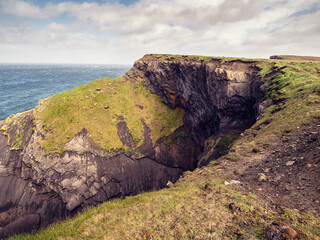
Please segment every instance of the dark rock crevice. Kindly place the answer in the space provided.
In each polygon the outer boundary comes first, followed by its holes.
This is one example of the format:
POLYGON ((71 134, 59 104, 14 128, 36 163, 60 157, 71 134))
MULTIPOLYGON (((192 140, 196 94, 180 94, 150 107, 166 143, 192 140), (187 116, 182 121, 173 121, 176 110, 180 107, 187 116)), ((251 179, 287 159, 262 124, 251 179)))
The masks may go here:
POLYGON ((143 61, 143 59, 136 62, 132 70, 125 75, 131 78, 136 71, 146 79, 146 87, 154 93, 160 96, 163 102, 172 108, 180 107, 185 110, 185 125, 189 128, 189 133, 197 143, 201 145, 207 138, 213 135, 227 134, 233 131, 244 130, 253 125, 260 113, 259 106, 265 94, 261 88, 262 82, 257 75, 258 69, 253 62, 233 61, 222 63, 216 59, 206 63, 200 62, 177 62, 143 61))

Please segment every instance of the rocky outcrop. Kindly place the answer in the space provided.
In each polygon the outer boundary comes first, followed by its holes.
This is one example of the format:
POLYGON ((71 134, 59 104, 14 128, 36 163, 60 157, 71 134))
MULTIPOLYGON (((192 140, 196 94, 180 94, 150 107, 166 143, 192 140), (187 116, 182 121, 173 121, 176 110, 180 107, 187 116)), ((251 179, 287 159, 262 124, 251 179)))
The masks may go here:
POLYGON ((264 92, 261 88, 262 81, 256 76, 259 70, 253 62, 246 62, 238 60, 230 61, 222 63, 222 61, 214 58, 208 61, 159 61, 152 59, 152 56, 147 56, 135 62, 134 67, 125 75, 129 79, 134 79, 142 75, 146 80, 146 88, 161 96, 162 101, 172 108, 180 107, 185 110, 186 115, 185 119, 185 123, 192 132, 195 139, 200 137, 205 139, 212 135, 225 134, 237 130, 243 130, 249 127, 255 122, 258 115, 260 114, 259 105, 264 96, 264 92))
POLYGON ((40 143, 45 138, 44 127, 38 119, 36 110, 19 114, 0 123, 0 238, 4 238, 16 233, 24 232, 46 226, 52 222, 72 215, 88 206, 96 205, 107 200, 165 187, 168 181, 175 182, 184 171, 194 169, 205 147, 204 140, 208 138, 217 139, 220 135, 235 131, 240 131, 252 125, 259 114, 259 104, 264 94, 260 88, 261 84, 257 75, 258 70, 252 62, 234 61, 224 62, 214 59, 206 62, 200 61, 156 61, 148 56, 135 63, 133 68, 126 74, 127 81, 136 81, 142 77, 145 82, 146 88, 159 95, 164 103, 173 108, 182 108, 185 112, 184 125, 175 130, 171 136, 160 138, 154 144, 150 137, 150 129, 143 122, 145 138, 143 145, 137 147, 124 120, 117 124, 119 138, 123 144, 129 146, 129 151, 121 150, 107 151, 100 148, 91 140, 90 134, 85 128, 69 140, 62 154, 46 154, 40 143))
MULTIPOLYGON (((46 226, 54 221, 70 216, 88 206, 96 205, 112 198, 133 195, 143 191, 159 189, 165 187, 168 181, 176 181, 184 170, 194 169, 196 165, 196 150, 192 141, 185 136, 177 136, 169 146, 161 142, 153 146, 146 128, 146 142, 134 152, 126 152, 122 151, 110 152, 95 148, 89 137, 89 133, 84 129, 73 138, 66 146, 67 151, 60 155, 45 155, 44 151, 39 145, 38 140, 41 136, 41 132, 34 123, 32 110, 18 116, 25 125, 22 130, 23 134, 21 146, 17 149, 10 148, 10 136, 15 135, 17 122, 7 126, 5 134, 0 134, 0 185, 0 238, 7 237, 14 233, 23 232, 46 226), (31 133, 27 130, 34 128, 31 133)), ((119 135, 123 135, 120 139, 126 141, 125 135, 129 136, 124 123, 119 126, 119 135)))

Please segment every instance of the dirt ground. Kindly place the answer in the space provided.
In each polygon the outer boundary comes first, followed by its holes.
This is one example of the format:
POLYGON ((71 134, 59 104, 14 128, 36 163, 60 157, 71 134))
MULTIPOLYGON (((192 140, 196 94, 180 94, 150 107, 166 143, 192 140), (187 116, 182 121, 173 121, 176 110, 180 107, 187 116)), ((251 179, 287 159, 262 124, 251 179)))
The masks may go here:
POLYGON ((251 192, 270 202, 275 207, 283 207, 313 212, 315 216, 320 217, 320 123, 313 123, 313 124, 296 129, 290 132, 285 132, 270 144, 264 144, 246 153, 236 150, 220 160, 221 173, 225 176, 228 176, 228 181, 235 180, 240 181, 240 184, 236 182, 240 189, 251 192), (230 161, 230 156, 240 156, 240 159, 234 162, 230 161))

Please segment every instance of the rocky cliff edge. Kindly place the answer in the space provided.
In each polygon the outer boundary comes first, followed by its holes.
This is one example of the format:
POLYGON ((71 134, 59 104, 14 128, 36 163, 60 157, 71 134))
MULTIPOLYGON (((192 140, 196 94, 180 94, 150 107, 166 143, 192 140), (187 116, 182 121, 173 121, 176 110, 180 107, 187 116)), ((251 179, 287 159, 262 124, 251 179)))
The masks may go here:
POLYGON ((72 215, 84 208, 96 205, 110 199, 122 197, 165 187, 168 181, 175 182, 184 171, 191 170, 204 163, 214 154, 212 150, 222 135, 239 132, 251 126, 261 114, 265 91, 255 61, 222 59, 207 57, 160 55, 147 55, 135 63, 131 70, 120 79, 101 79, 41 101, 38 107, 27 112, 14 115, 0 123, 0 238, 14 234, 33 230, 72 215), (208 146, 208 139, 212 140, 208 146))

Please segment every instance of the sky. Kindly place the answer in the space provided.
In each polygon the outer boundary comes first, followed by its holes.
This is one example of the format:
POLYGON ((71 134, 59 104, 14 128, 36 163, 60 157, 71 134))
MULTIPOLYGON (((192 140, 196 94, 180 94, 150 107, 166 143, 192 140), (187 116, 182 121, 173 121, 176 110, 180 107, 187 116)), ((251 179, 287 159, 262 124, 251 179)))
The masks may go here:
POLYGON ((0 63, 94 63, 117 64, 132 64, 136 60, 149 53, 188 54, 193 55, 266 58, 274 54, 320 56, 320 0, 314 0, 86 0, 0 0, 0 63))

